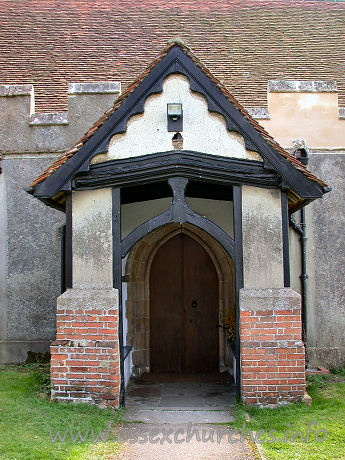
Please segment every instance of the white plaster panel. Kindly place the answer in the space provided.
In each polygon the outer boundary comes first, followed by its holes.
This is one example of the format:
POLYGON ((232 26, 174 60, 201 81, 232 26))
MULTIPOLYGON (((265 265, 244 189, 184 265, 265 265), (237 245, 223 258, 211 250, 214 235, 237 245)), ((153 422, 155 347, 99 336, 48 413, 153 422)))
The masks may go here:
POLYGON ((130 351, 130 352, 127 356, 124 362, 124 382, 126 388, 132 373, 133 364, 132 359, 132 351, 130 351))
MULTIPOLYGON (((123 342, 125 346, 132 344, 127 344, 128 323, 127 314, 128 285, 128 282, 122 282, 122 314, 123 336, 123 342)), ((126 387, 132 374, 133 363, 132 360, 132 351, 130 351, 127 356, 124 362, 124 373, 125 387, 126 387)), ((122 260, 122 274, 126 274, 126 266, 128 258, 127 254, 122 260)))
POLYGON ((301 278, 300 280, 301 272, 301 247, 300 236, 290 225, 289 232, 289 245, 290 267, 290 273, 291 287, 295 292, 301 293, 301 278))
POLYGON ((110 141, 108 154, 100 154, 93 159, 93 163, 116 159, 120 159, 171 150, 173 149, 172 140, 174 133, 167 131, 167 103, 183 103, 183 149, 196 151, 210 154, 243 159, 262 160, 259 154, 246 150, 242 136, 235 132, 231 132, 227 130, 224 117, 219 114, 209 112, 205 97, 190 90, 189 80, 181 75, 174 74, 165 79, 162 93, 150 96, 146 101, 143 114, 136 115, 129 119, 126 133, 116 134, 110 141))
MULTIPOLYGON (((139 225, 161 213, 168 209, 171 203, 171 198, 160 199, 128 204, 121 206, 121 228, 122 238, 124 238, 139 225)), ((229 201, 214 200, 197 198, 187 198, 187 202, 190 207, 199 214, 214 222, 233 238, 233 203, 229 201)))
POLYGON ((160 214, 168 209, 171 203, 172 199, 170 198, 163 198, 154 200, 133 203, 127 204, 121 206, 121 233, 122 239, 126 237, 130 232, 143 223, 152 218, 160 214))
POLYGON ((73 192, 72 197, 72 228, 73 278, 73 288, 112 288, 113 284, 112 259, 112 201, 111 188, 104 188, 106 189, 73 192))
POLYGON ((233 222, 233 201, 227 201, 215 200, 199 198, 187 198, 187 202, 190 207, 199 214, 205 217, 215 223, 220 227, 230 236, 234 239, 233 222))
POLYGON ((243 262, 244 284, 244 288, 279 288, 284 287, 283 270, 282 229, 281 206, 281 197, 280 190, 273 190, 249 186, 242 186, 242 208, 243 246, 243 262))

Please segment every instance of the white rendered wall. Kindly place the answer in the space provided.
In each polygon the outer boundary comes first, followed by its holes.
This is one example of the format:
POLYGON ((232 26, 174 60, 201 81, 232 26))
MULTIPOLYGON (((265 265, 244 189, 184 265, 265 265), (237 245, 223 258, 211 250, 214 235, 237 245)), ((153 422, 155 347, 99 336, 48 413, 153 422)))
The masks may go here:
POLYGON ((230 236, 234 239, 233 220, 233 202, 231 201, 214 200, 201 198, 187 198, 186 200, 190 208, 215 223, 220 227, 230 236))
POLYGON ((148 201, 138 202, 127 204, 121 206, 121 235, 122 239, 126 237, 131 231, 141 224, 154 217, 160 214, 168 209, 171 203, 171 198, 164 198, 160 199, 152 200, 148 201))
MULTIPOLYGON (((300 278, 302 270, 301 265, 301 247, 300 236, 290 225, 289 232, 289 246, 290 268, 290 284, 292 289, 297 292, 301 294, 301 278, 300 278)), ((294 215, 295 219, 297 217, 294 215)))
POLYGON ((86 191, 77 191, 72 193, 72 207, 73 211, 72 226, 73 280, 73 288, 87 289, 98 288, 113 288, 112 251, 112 188, 103 189, 86 191))
MULTIPOLYGON (((128 284, 127 282, 122 282, 122 311, 123 333, 123 346, 130 345, 132 344, 127 344, 128 320, 127 319, 127 304, 128 292, 127 288, 128 284)), ((132 351, 130 351, 127 356, 124 362, 124 382, 126 387, 132 374, 132 369, 133 365, 132 358, 132 351)), ((128 255, 122 259, 122 273, 124 274, 126 271, 126 266, 128 255)))
POLYGON ((284 288, 283 267, 282 230, 281 203, 281 197, 280 190, 272 189, 267 189, 249 186, 242 186, 242 208, 243 258, 244 288, 284 288))
POLYGON ((93 159, 92 163, 138 156, 159 152, 173 150, 172 139, 174 133, 167 131, 167 103, 182 103, 183 107, 183 150, 191 150, 214 155, 244 159, 261 160, 259 154, 246 150, 242 136, 235 132, 231 132, 227 130, 224 117, 219 114, 209 112, 205 97, 190 90, 189 80, 181 75, 174 74, 165 79, 162 93, 149 96, 145 104, 144 113, 136 115, 129 119, 126 133, 116 134, 110 141, 108 154, 99 154, 93 159))

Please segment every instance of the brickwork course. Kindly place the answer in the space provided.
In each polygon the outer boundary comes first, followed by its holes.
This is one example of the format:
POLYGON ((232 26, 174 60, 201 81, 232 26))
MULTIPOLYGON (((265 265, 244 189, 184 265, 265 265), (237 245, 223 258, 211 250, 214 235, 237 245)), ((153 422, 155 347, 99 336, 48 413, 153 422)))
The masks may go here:
POLYGON ((68 84, 72 82, 121 81, 124 90, 159 53, 170 38, 180 37, 186 42, 206 66, 245 107, 262 107, 267 105, 267 80, 336 80, 339 92, 339 105, 345 107, 344 59, 345 55, 344 24, 345 20, 345 3, 333 1, 231 0, 224 1, 192 0, 166 2, 149 0, 135 1, 102 0, 95 2, 84 0, 22 0, 1 1, 0 12, 0 84, 34 84, 37 112, 59 112, 67 110, 67 96, 68 84))
POLYGON ((57 328, 56 339, 51 345, 51 372, 52 400, 90 402, 100 405, 117 407, 119 391, 119 356, 117 327, 118 321, 117 310, 72 310, 57 308, 57 328))
POLYGON ((242 395, 244 403, 263 405, 271 404, 276 405, 283 401, 299 401, 305 393, 305 354, 302 339, 300 309, 292 310, 241 311, 241 324, 240 328, 242 381, 242 395))

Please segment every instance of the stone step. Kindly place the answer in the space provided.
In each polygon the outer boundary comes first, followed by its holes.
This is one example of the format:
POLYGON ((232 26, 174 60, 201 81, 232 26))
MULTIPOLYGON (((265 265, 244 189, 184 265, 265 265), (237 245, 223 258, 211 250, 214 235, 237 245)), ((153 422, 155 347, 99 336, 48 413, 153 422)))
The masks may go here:
POLYGON ((184 407, 182 408, 176 408, 168 410, 163 408, 149 409, 144 409, 132 408, 128 407, 123 414, 123 419, 128 422, 158 423, 162 424, 189 423, 228 423, 234 421, 234 418, 229 410, 209 410, 205 409, 199 410, 197 409, 189 410, 184 407))

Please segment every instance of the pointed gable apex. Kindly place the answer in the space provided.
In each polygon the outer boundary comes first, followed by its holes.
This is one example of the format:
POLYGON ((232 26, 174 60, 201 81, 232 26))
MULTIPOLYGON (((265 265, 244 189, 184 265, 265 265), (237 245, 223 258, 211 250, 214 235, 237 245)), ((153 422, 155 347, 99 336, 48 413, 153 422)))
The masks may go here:
POLYGON ((164 49, 160 55, 145 71, 115 102, 114 106, 103 115, 73 148, 69 150, 46 170, 32 183, 30 193, 39 198, 49 201, 60 192, 71 190, 71 181, 78 172, 89 171, 90 161, 97 154, 106 152, 111 138, 116 134, 126 132, 128 119, 134 115, 143 113, 146 99, 152 94, 163 92, 163 79, 172 74, 182 74, 189 79, 191 90, 200 93, 206 98, 209 111, 219 113, 225 118, 227 130, 239 133, 243 137, 246 149, 259 153, 263 159, 265 168, 274 172, 279 175, 286 188, 290 189, 301 199, 309 201, 322 196, 329 189, 326 184, 311 173, 291 154, 285 151, 249 114, 228 91, 192 53, 186 45, 179 40, 174 40, 164 49))

